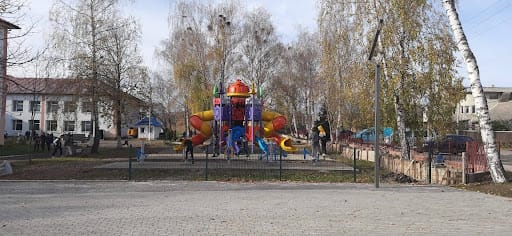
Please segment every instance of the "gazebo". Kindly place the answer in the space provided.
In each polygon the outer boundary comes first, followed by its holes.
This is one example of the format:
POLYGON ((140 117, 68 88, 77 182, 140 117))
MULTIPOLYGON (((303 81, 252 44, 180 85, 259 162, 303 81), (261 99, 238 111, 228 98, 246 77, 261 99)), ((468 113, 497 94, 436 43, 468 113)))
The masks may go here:
POLYGON ((138 138, 141 139, 148 139, 146 140, 158 139, 161 132, 163 132, 163 127, 161 123, 155 118, 157 117, 144 117, 144 118, 135 124, 135 125, 138 129, 138 138))

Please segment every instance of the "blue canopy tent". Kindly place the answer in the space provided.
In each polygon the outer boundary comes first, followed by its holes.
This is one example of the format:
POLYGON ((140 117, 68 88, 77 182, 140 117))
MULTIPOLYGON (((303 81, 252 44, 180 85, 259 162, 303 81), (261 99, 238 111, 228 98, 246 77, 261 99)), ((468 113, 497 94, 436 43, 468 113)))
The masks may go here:
POLYGON ((136 123, 135 126, 138 127, 138 138, 144 138, 149 140, 154 139, 158 139, 161 132, 163 132, 163 127, 161 123, 155 118, 157 117, 151 117, 151 119, 147 118, 149 117, 144 117, 144 118, 136 123))

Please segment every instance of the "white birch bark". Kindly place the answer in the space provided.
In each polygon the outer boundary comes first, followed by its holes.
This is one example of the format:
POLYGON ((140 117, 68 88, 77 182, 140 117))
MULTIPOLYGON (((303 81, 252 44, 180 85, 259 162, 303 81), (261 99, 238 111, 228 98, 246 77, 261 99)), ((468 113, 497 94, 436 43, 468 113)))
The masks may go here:
POLYGON ((299 137, 299 135, 297 126, 297 122, 295 112, 296 112, 295 109, 293 109, 292 114, 292 119, 293 129, 296 136, 297 137, 299 137))
MULTIPOLYGON (((396 117, 397 127, 397 132, 400 143, 401 157, 405 159, 409 159, 410 155, 410 150, 408 141, 406 135, 405 113, 403 107, 403 106, 400 102, 398 93, 394 95, 396 117)), ((379 47, 381 50, 381 60, 384 66, 383 67, 385 81, 390 81, 388 67, 386 60, 385 50, 383 50, 382 41, 381 37, 378 38, 379 47)), ((398 91, 400 88, 401 81, 399 85, 395 90, 398 91)))
POLYGON ((488 109, 487 101, 480 81, 479 70, 477 63, 476 58, 470 48, 457 13, 454 0, 443 0, 443 5, 446 11, 457 45, 458 49, 461 53, 466 65, 471 86, 471 91, 475 101, 475 107, 479 120, 480 130, 490 172, 492 178, 495 183, 503 183, 507 181, 504 175, 504 171, 500 161, 496 146, 494 133, 491 126, 491 120, 488 109))
POLYGON ((403 105, 400 100, 399 94, 395 94, 395 109, 397 121, 397 126, 399 138, 400 139, 401 157, 405 159, 409 159, 410 156, 409 153, 410 150, 408 141, 406 135, 405 113, 404 110, 403 105))

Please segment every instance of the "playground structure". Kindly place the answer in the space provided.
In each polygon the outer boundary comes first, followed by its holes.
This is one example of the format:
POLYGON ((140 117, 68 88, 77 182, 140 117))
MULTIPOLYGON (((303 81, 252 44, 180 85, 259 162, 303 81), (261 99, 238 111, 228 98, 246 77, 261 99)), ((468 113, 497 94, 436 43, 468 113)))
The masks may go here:
POLYGON ((241 147, 247 153, 249 152, 247 143, 253 143, 251 153, 254 153, 254 146, 257 145, 263 153, 269 155, 269 147, 268 142, 274 142, 284 151, 289 153, 297 150, 292 144, 292 140, 277 133, 280 130, 286 125, 286 118, 282 115, 275 112, 267 111, 263 110, 262 100, 256 96, 256 91, 253 84, 251 89, 240 80, 237 80, 228 86, 226 94, 224 91, 222 83, 214 87, 213 110, 204 111, 193 114, 190 118, 190 122, 191 126, 200 132, 191 138, 193 145, 199 145, 211 138, 214 146, 214 154, 220 154, 224 148, 225 153, 231 156, 241 153, 241 147))

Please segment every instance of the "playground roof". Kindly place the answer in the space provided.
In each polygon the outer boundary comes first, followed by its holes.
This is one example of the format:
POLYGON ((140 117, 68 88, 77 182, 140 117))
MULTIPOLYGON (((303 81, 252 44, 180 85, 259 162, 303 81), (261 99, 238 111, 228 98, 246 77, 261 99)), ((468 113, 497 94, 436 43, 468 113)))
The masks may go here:
MULTIPOLYGON (((144 117, 144 118, 135 124, 135 126, 149 126, 149 119, 148 117, 144 117)), ((162 127, 162 124, 155 118, 157 117, 151 117, 151 126, 158 127, 162 127)))

